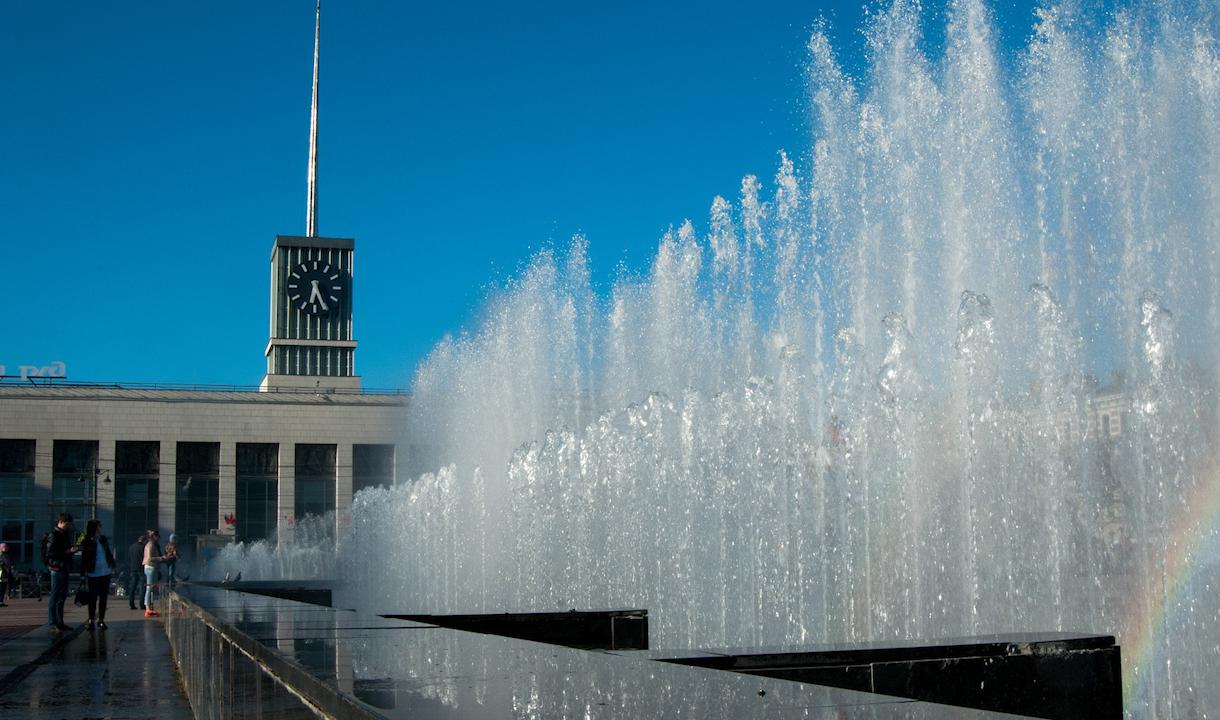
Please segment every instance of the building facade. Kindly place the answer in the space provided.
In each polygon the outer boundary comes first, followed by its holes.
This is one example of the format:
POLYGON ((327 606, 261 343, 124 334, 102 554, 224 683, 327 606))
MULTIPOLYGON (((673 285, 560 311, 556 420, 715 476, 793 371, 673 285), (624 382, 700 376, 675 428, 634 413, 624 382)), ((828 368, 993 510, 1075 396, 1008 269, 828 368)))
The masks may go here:
POLYGON ((98 517, 117 546, 127 546, 145 529, 158 527, 164 538, 175 532, 189 554, 201 536, 222 535, 234 540, 288 540, 298 519, 333 512, 339 530, 348 522, 352 495, 363 487, 393 484, 400 461, 398 449, 407 395, 345 391, 250 391, 145 388, 66 384, 26 385, 0 383, 0 540, 8 544, 13 561, 21 567, 37 567, 41 534, 50 530, 58 512, 70 512, 77 518, 98 517))

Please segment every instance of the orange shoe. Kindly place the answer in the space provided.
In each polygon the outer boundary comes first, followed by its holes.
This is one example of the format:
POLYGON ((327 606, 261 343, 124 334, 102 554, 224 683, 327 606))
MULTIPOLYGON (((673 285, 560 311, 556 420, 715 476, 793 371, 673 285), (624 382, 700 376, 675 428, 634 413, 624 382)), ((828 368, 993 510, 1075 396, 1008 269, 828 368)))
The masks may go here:
POLYGON ((145 613, 145 617, 148 617, 159 616, 158 612, 152 609, 147 609, 145 613))

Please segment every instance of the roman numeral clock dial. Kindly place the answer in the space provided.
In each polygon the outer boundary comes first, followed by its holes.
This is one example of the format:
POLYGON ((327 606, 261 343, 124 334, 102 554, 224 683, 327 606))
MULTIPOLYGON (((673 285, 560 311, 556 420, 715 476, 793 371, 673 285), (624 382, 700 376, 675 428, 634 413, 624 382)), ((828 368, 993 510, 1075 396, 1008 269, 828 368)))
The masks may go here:
POLYGON ((317 260, 303 262, 289 270, 287 282, 287 294, 290 305, 301 312, 316 316, 326 315, 337 310, 344 290, 343 273, 339 268, 317 260))

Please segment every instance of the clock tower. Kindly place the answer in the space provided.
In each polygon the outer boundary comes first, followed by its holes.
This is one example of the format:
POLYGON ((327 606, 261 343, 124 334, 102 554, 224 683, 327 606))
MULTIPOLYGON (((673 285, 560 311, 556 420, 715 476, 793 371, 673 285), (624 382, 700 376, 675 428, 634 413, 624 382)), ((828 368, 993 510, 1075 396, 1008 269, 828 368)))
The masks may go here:
POLYGON ((271 255, 270 339, 266 348, 267 370, 260 387, 264 391, 282 388, 360 389, 360 378, 355 375, 354 356, 356 346, 352 329, 353 269, 354 240, 349 238, 324 238, 317 235, 318 88, 320 1, 316 18, 310 138, 306 234, 302 236, 277 236, 271 255))

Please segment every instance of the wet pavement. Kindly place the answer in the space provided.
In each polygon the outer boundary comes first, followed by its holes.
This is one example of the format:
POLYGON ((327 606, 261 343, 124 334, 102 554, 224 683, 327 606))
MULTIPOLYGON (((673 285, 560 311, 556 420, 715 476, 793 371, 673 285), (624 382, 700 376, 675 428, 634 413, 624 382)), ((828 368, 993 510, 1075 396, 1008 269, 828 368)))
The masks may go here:
POLYGON ((85 718, 187 720, 194 716, 184 695, 161 618, 146 619, 141 611, 129 611, 123 598, 111 598, 106 630, 85 630, 82 624, 87 617, 86 609, 67 605, 64 619, 74 630, 58 634, 45 625, 31 627, 31 623, 45 622, 46 600, 9 600, 9 607, 0 608, 0 718, 27 718, 31 720, 80 720, 85 718))

